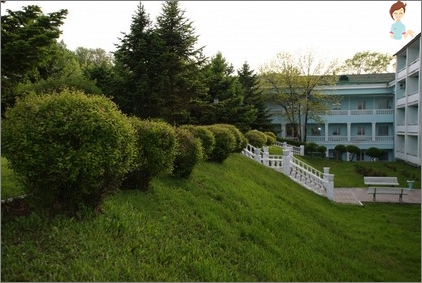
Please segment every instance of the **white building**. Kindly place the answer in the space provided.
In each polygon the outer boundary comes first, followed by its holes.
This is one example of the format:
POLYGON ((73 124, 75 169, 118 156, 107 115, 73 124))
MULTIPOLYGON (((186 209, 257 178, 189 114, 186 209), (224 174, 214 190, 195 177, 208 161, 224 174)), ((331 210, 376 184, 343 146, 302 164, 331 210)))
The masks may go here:
POLYGON ((394 55, 396 59, 395 92, 395 143, 394 150, 396 159, 421 166, 421 136, 422 132, 421 99, 421 80, 420 76, 421 40, 421 32, 418 35, 394 55))

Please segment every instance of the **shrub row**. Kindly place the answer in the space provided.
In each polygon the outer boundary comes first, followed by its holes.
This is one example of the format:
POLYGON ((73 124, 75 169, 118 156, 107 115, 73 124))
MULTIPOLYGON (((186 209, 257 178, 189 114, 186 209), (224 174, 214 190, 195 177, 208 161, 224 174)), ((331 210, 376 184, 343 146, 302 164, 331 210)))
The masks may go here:
POLYGON ((247 142, 255 147, 260 148, 264 146, 268 146, 274 144, 276 140, 276 136, 274 133, 270 132, 262 132, 258 130, 249 130, 245 135, 247 142))
POLYGON ((105 97, 96 95, 89 96, 77 91, 64 90, 60 93, 39 96, 31 95, 18 101, 13 108, 7 110, 2 121, 2 152, 22 182, 32 204, 43 211, 56 213, 63 212, 75 215, 81 208, 98 209, 105 195, 120 188, 147 190, 152 179, 160 174, 172 174, 177 177, 188 178, 195 166, 200 160, 222 162, 233 152, 239 152, 247 145, 247 139, 236 127, 226 124, 203 126, 186 125, 176 128, 163 121, 144 120, 134 117, 126 117, 112 101, 105 97))

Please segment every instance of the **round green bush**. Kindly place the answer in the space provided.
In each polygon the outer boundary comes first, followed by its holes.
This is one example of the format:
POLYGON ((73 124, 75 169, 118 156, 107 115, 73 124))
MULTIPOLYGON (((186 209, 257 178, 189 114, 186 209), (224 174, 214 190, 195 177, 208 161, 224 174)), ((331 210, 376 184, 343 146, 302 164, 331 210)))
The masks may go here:
POLYGON ((249 130, 245 135, 245 136, 249 143, 255 147, 260 148, 266 145, 267 139, 267 135, 264 134, 264 133, 257 130, 249 130))
POLYGON ((14 107, 6 111, 2 127, 2 153, 9 160, 11 168, 18 174, 30 199, 35 207, 52 212, 76 213, 82 206, 94 209, 99 207, 105 194, 118 188, 125 174, 129 170, 134 154, 134 131, 127 117, 120 112, 115 104, 105 97, 95 95, 88 96, 78 91, 65 90, 60 93, 40 96, 30 95, 23 99, 18 101, 14 107))
POLYGON ((266 135, 271 137, 274 139, 274 143, 277 138, 277 136, 272 132, 267 131, 263 133, 267 134, 266 135))
POLYGON ((322 154, 320 155, 323 157, 325 157, 326 151, 327 151, 327 147, 323 145, 319 145, 317 149, 318 152, 322 154))
POLYGON ((236 140, 236 142, 235 149, 232 151, 235 152, 240 153, 247 145, 248 141, 244 135, 242 133, 236 126, 229 124, 215 124, 218 126, 224 127, 228 129, 234 136, 236 140))
POLYGON ((223 127, 216 125, 211 125, 206 127, 213 133, 215 138, 216 142, 215 146, 210 156, 209 160, 221 163, 228 158, 230 154, 234 151, 236 144, 236 139, 230 130, 225 127, 223 127))
POLYGON ((317 152, 318 148, 318 145, 314 142, 309 142, 305 144, 305 153, 308 154, 312 153, 313 152, 317 152))
POLYGON ((200 139, 195 137, 189 130, 182 128, 176 128, 175 131, 176 131, 177 143, 178 144, 176 156, 174 162, 173 175, 177 177, 186 178, 190 176, 193 169, 195 165, 201 161, 203 157, 203 151, 200 139))
POLYGON ((136 142, 136 155, 133 167, 126 177, 122 188, 127 189, 137 189, 145 191, 148 190, 151 180, 160 174, 164 174, 171 173, 176 154, 177 142, 176 133, 174 128, 166 122, 160 121, 142 120, 136 117, 131 117, 130 120, 135 130, 136 142))
POLYGON ((200 139, 201 141, 203 152, 203 160, 208 160, 214 148, 215 144, 215 138, 212 132, 204 126, 188 125, 183 125, 179 127, 190 131, 195 137, 200 139))

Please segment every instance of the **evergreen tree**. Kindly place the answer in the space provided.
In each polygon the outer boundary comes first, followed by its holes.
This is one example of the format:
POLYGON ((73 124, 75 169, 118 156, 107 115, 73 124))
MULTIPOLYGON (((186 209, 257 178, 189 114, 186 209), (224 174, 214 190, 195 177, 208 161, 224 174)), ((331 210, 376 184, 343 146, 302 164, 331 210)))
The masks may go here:
POLYGON ((257 110, 257 114, 256 119, 250 126, 252 129, 256 129, 262 131, 270 131, 274 128, 271 123, 271 115, 265 104, 266 99, 259 85, 259 80, 257 76, 247 63, 245 62, 242 67, 238 72, 239 81, 242 87, 244 98, 244 104, 253 106, 257 110))
POLYGON ((151 81, 154 86, 153 92, 159 98, 158 102, 159 106, 159 116, 163 118, 168 122, 174 124, 183 124, 195 122, 190 118, 195 106, 196 98, 206 91, 200 71, 205 59, 202 53, 203 48, 195 48, 198 37, 194 33, 193 23, 184 16, 184 12, 180 7, 178 1, 167 1, 163 3, 162 12, 157 18, 157 24, 154 30, 154 49, 155 53, 152 60, 151 72, 155 75, 151 77, 151 81))
POLYGON ((249 105, 244 102, 244 96, 242 86, 237 77, 233 75, 234 71, 233 66, 227 62, 219 51, 211 60, 211 61, 205 68, 206 79, 207 85, 209 89, 208 94, 204 98, 209 104, 205 104, 202 116, 200 120, 202 124, 226 123, 234 125, 243 132, 245 132, 250 129, 252 123, 256 120, 257 112, 253 105, 249 105))
POLYGON ((153 55, 151 51, 152 37, 152 24, 141 1, 138 6, 135 14, 132 18, 132 22, 130 26, 130 34, 123 33, 123 38, 119 38, 121 42, 114 54, 115 58, 115 69, 116 73, 115 84, 115 89, 111 92, 115 101, 119 106, 123 112, 135 115, 142 118, 154 117, 154 113, 156 108, 157 103, 151 98, 149 75, 149 66, 153 55))

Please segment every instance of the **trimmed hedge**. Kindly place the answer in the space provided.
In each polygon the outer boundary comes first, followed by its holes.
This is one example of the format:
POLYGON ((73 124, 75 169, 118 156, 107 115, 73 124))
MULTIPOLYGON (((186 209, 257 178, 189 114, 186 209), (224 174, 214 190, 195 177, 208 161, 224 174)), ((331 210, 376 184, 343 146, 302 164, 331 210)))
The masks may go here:
POLYGON ((40 96, 30 95, 23 99, 19 99, 14 107, 6 111, 2 127, 2 154, 10 161, 9 165, 20 178, 33 206, 42 210, 56 213, 65 212, 73 215, 83 207, 97 209, 101 203, 106 193, 117 189, 125 174, 129 170, 135 151, 134 138, 134 131, 127 117, 121 113, 112 101, 102 96, 88 96, 78 91, 65 90, 60 93, 40 96))
POLYGON ((166 122, 159 121, 143 120, 136 117, 131 117, 130 120, 136 132, 136 152, 135 161, 132 169, 127 175, 122 188, 127 189, 137 189, 145 191, 148 190, 150 183, 155 176, 162 174, 171 173, 176 155, 177 141, 175 129, 171 125, 166 122))
POLYGON ((255 147, 260 148, 267 144, 267 135, 260 131, 256 130, 249 130, 245 135, 245 136, 249 143, 255 147))
POLYGON ((217 125, 210 125, 206 126, 213 134, 215 138, 216 143, 214 148, 210 156, 209 155, 209 160, 221 163, 228 158, 231 153, 235 150, 236 144, 236 139, 232 132, 228 128, 217 125))
POLYGON ((214 136, 212 132, 204 126, 186 125, 181 125, 180 128, 189 130, 193 135, 201 140, 202 147, 203 151, 203 158, 204 160, 208 160, 215 146, 216 141, 214 136))
POLYGON ((190 176, 193 169, 196 164, 200 162, 203 158, 203 151, 200 139, 195 137, 189 130, 182 128, 175 128, 178 144, 176 156, 174 162, 173 175, 177 177, 186 178, 190 176))
POLYGON ((248 141, 244 135, 242 133, 236 126, 229 124, 216 124, 214 125, 219 126, 227 128, 234 136, 236 140, 236 142, 235 149, 232 151, 239 153, 247 146, 248 141))

